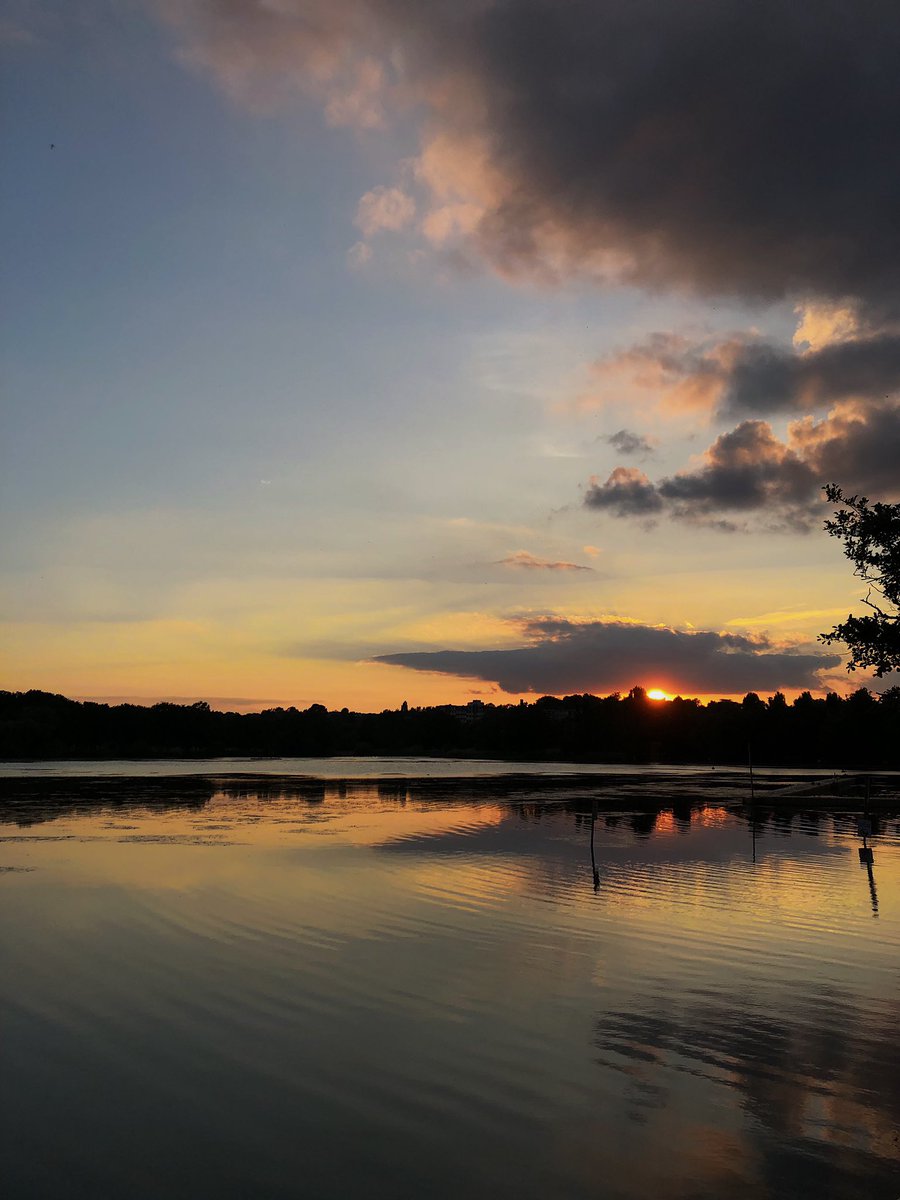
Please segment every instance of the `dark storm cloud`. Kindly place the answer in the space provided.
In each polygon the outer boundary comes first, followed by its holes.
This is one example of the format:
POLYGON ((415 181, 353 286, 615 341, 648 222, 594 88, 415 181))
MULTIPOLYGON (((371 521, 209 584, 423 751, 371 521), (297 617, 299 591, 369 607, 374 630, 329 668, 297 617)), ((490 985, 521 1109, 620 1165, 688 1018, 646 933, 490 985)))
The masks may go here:
POLYGON ((660 513, 665 506, 657 488, 644 473, 635 468, 617 466, 605 482, 592 481, 587 490, 584 501, 586 507, 601 510, 606 509, 621 517, 651 517, 660 513))
MULTIPOLYGON (((831 343, 803 353, 790 346, 740 336, 699 343, 670 334, 655 333, 641 343, 594 364, 594 373, 599 379, 625 372, 639 385, 673 397, 679 407, 705 406, 725 417, 755 416, 783 412, 809 411, 847 400, 881 399, 900 388, 900 336, 891 330, 831 343)), ((623 453, 631 453, 629 441, 617 448, 623 453)), ((615 446, 619 434, 608 440, 615 446)))
POLYGON ((654 0, 558 2, 549 0, 489 4, 475 27, 495 155, 516 184, 481 231, 492 253, 523 259, 540 250, 542 224, 565 229, 576 254, 611 245, 629 250, 637 278, 688 283, 704 289, 768 297, 794 292, 895 301, 900 273, 900 157, 892 152, 900 132, 900 92, 895 83, 900 45, 900 7, 884 0, 847 4, 834 0, 786 5, 780 0, 654 0))
POLYGON ((737 356, 725 378, 721 409, 726 414, 741 415, 807 409, 850 399, 880 397, 900 387, 900 337, 893 332, 867 338, 828 345, 814 352, 799 354, 787 348, 764 343, 747 345, 737 356))
POLYGON ((528 622, 525 629, 531 643, 509 650, 412 652, 377 656, 375 661, 403 667, 495 682, 506 692, 554 694, 624 691, 639 683, 687 693, 741 694, 749 690, 770 691, 782 688, 819 688, 818 671, 839 665, 838 655, 792 653, 772 647, 771 643, 734 634, 703 631, 687 632, 628 623, 596 622, 577 624, 559 618, 528 622))
POLYGON ((764 512, 767 527, 807 530, 821 501, 819 477, 811 466, 777 439, 766 422, 748 421, 718 438, 706 453, 706 463, 698 469, 663 479, 656 484, 635 469, 618 467, 603 484, 593 480, 585 494, 584 505, 590 509, 609 512, 612 516, 652 518, 664 512, 673 518, 733 529, 739 526, 734 517, 764 512))
POLYGON ((720 513, 764 509, 768 509, 787 525, 805 525, 810 510, 818 499, 819 480, 816 471, 793 451, 778 441, 767 422, 746 421, 733 430, 719 437, 707 451, 707 463, 700 470, 683 473, 661 481, 657 489, 659 496, 675 515, 693 518, 717 518, 720 513))
POLYGON ((811 466, 822 481, 842 480, 846 490, 870 494, 880 499, 890 500, 900 498, 900 402, 886 401, 882 403, 863 406, 848 405, 835 410, 828 418, 818 422, 808 418, 791 425, 789 435, 792 446, 811 466))
POLYGON ((779 440, 768 423, 750 419, 717 439, 707 450, 705 463, 696 470, 679 473, 654 483, 634 468, 618 467, 603 484, 593 479, 584 496, 584 506, 620 517, 653 517, 664 512, 672 517, 732 529, 742 527, 738 518, 757 517, 768 528, 806 530, 820 522, 823 508, 821 488, 826 481, 840 481, 848 491, 863 491, 888 500, 900 494, 900 405, 891 402, 865 406, 844 405, 819 422, 807 417, 790 426, 787 443, 779 440))
POLYGON ((479 253, 507 274, 564 275, 595 271, 608 277, 765 299, 789 295, 859 299, 873 311, 896 310, 900 279, 900 90, 895 83, 900 50, 900 6, 888 0, 753 0, 460 0, 424 4, 403 0, 190 0, 154 0, 181 32, 188 60, 213 71, 236 94, 251 78, 301 82, 322 95, 330 121, 374 127, 387 122, 404 103, 420 114, 423 155, 441 158, 440 187, 427 172, 418 176, 436 204, 451 196, 478 208, 462 235, 470 253, 479 253))
POLYGON ((645 437, 626 429, 622 429, 613 434, 608 436, 603 439, 620 453, 627 456, 640 454, 647 455, 652 453, 653 447, 650 441, 645 437))

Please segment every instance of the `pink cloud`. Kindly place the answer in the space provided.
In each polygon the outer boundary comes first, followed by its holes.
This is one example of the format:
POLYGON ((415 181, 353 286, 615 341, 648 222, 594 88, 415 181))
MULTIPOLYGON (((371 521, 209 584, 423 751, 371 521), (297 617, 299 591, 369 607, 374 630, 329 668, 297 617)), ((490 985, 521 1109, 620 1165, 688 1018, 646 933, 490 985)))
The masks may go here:
POLYGON ((520 550, 499 561, 499 565, 530 570, 565 571, 591 571, 594 569, 587 566, 565 561, 552 561, 540 558, 525 550, 520 550))

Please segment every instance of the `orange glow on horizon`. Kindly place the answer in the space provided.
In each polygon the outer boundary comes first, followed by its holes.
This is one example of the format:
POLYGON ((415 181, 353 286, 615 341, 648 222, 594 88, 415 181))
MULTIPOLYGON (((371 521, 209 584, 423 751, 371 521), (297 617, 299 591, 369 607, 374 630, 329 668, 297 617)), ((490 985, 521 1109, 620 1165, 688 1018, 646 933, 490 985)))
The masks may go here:
POLYGON ((647 695, 648 699, 656 701, 662 701, 671 699, 670 695, 661 689, 655 688, 647 691, 647 695))

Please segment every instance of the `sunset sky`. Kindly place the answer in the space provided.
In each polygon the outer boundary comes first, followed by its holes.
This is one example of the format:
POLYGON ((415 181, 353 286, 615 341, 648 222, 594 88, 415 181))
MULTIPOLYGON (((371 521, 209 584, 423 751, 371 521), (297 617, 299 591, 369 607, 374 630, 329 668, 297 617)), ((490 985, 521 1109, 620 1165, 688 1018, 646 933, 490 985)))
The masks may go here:
POLYGON ((696 696, 851 689, 872 682, 816 640, 865 595, 837 543, 822 531, 824 482, 880 500, 900 499, 900 87, 900 5, 879 2, 680 0, 8 0, 1 24, 4 278, 2 525, 2 686, 101 699, 207 699, 215 708, 322 704, 360 709, 649 687, 696 696))

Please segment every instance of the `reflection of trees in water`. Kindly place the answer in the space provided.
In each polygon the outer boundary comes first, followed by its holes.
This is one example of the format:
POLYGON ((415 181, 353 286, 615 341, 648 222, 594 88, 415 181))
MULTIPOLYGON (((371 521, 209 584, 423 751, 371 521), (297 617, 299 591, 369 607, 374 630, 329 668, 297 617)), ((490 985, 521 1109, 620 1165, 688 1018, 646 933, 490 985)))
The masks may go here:
POLYGON ((822 817, 822 813, 813 810, 805 815, 805 819, 800 828, 800 832, 807 836, 814 837, 819 836, 819 827, 822 817))
POLYGON ((379 799, 385 802, 395 804, 402 808, 406 807, 409 801, 409 793, 407 785, 398 781, 378 781, 376 786, 379 799))
MULTIPOLYGON (((547 805, 540 802, 533 802, 522 802, 513 804, 512 809, 519 821, 523 822, 540 823, 547 811, 547 805)), ((557 812, 560 807, 554 806, 557 812)))
POLYGON ((281 778, 271 779, 259 778, 240 785, 231 782, 221 788, 221 793, 226 799, 290 801, 298 801, 309 804, 322 804, 328 802, 360 802, 373 801, 405 807, 410 799, 409 789, 405 782, 390 780, 333 780, 307 779, 292 781, 281 778))
POLYGON ((744 1133, 767 1188, 759 1194, 798 1195, 862 1198, 897 1179, 900 1152, 900 1003, 876 1013, 863 1012, 853 996, 835 989, 820 991, 806 1009, 792 1007, 791 1016, 749 1009, 745 997, 735 995, 730 1003, 687 1003, 678 1011, 611 1011, 597 1018, 593 1040, 600 1066, 626 1073, 628 1116, 640 1125, 653 1119, 652 1112, 683 1104, 685 1097, 698 1093, 675 1086, 672 1073, 686 1074, 705 1081, 710 1088, 738 1092, 742 1108, 751 1116, 744 1133))
POLYGON ((76 779, 47 779, 16 781, 0 804, 0 824, 13 824, 24 827, 73 816, 87 816, 104 811, 120 813, 141 809, 156 812, 202 810, 210 801, 217 790, 211 781, 203 778, 151 778, 126 780, 76 779))
POLYGON ((325 799, 325 786, 317 780, 294 785, 286 785, 282 782, 268 784, 264 782, 241 785, 230 784, 217 789, 217 793, 227 800, 253 801, 258 800, 263 803, 300 801, 310 804, 322 804, 325 799))
POLYGON ((680 832, 688 833, 690 829, 692 816, 692 806, 688 803, 680 800, 673 803, 673 817, 680 832))
POLYGON ((659 812, 638 812, 630 815, 629 822, 633 831, 638 838, 647 838, 652 834, 656 826, 659 815, 659 812))

